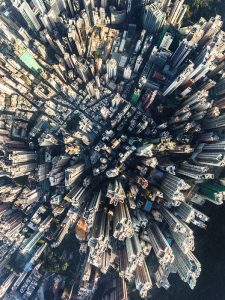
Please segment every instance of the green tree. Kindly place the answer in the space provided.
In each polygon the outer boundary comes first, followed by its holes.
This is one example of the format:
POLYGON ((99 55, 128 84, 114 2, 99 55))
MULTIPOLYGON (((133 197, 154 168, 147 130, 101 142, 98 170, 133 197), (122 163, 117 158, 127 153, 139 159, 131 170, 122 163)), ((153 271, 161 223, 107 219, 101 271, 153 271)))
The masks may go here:
POLYGON ((69 265, 68 262, 65 261, 62 266, 62 271, 66 271, 69 265))
POLYGON ((190 5, 187 5, 187 9, 185 15, 185 19, 190 19, 192 15, 191 9, 190 5))
POLYGON ((211 5, 213 0, 194 0, 193 3, 193 7, 195 7, 197 9, 210 6, 211 5))
POLYGON ((38 244, 42 245, 43 244, 46 242, 42 239, 41 238, 38 242, 38 244))

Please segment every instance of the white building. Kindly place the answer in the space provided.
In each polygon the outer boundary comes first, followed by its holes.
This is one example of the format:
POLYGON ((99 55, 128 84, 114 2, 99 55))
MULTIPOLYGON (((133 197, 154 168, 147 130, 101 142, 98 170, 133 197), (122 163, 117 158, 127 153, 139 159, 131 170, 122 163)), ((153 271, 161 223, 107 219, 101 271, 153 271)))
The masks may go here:
POLYGON ((107 73, 109 77, 109 78, 116 77, 117 73, 117 61, 114 59, 109 59, 108 61, 107 59, 106 65, 107 73))
POLYGON ((162 40, 159 48, 162 48, 168 50, 170 46, 173 41, 173 37, 172 34, 171 34, 168 32, 166 32, 162 40))
POLYGON ((132 72, 132 70, 129 64, 124 70, 123 74, 123 78, 128 80, 129 79, 130 79, 132 72))

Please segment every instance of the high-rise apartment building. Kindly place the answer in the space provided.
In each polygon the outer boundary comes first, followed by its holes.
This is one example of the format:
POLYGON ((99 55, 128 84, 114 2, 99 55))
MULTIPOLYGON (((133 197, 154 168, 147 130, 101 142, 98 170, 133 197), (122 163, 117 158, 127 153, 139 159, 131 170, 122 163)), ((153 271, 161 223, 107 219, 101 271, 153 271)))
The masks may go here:
POLYGON ((184 5, 184 0, 176 0, 173 7, 168 20, 170 24, 174 26, 178 26, 180 25, 183 18, 186 12, 188 6, 184 5))
POLYGON ((107 75, 108 73, 109 78, 111 78, 116 77, 117 73, 117 61, 114 59, 109 59, 106 63, 107 75))
POLYGON ((160 44, 159 48, 162 48, 168 50, 173 41, 174 38, 172 34, 168 32, 166 32, 160 44))

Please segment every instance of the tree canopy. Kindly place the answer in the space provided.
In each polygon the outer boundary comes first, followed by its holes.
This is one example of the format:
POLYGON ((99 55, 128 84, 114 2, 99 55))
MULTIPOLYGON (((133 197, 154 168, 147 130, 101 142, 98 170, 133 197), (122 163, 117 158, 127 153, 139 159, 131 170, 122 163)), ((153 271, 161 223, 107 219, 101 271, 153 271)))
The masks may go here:
POLYGON ((212 6, 213 0, 193 0, 192 3, 193 1, 193 6, 198 9, 201 8, 205 7, 209 7, 211 4, 212 6))

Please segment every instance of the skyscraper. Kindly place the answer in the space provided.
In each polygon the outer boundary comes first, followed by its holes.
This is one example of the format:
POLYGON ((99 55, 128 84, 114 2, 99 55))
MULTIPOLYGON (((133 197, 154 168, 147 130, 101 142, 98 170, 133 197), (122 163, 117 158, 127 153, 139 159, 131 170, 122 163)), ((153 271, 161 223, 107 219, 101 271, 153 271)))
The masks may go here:
POLYGON ((29 5, 26 1, 27 0, 23 0, 21 1, 15 2, 15 4, 14 4, 18 9, 19 11, 26 21, 29 27, 34 30, 39 31, 41 27, 41 25, 37 18, 35 14, 29 5))
POLYGON ((176 68, 180 66, 188 56, 192 50, 194 50, 196 46, 192 43, 194 42, 188 42, 185 38, 180 44, 174 53, 171 59, 171 66, 176 68))
POLYGON ((106 64, 107 73, 109 77, 110 78, 115 77, 117 74, 117 63, 115 59, 109 59, 106 64))
POLYGON ((41 11, 40 12, 44 14, 47 10, 45 4, 43 0, 33 0, 33 4, 34 3, 36 7, 39 7, 37 8, 41 11))
MULTIPOLYGON (((160 0, 156 1, 128 0, 88 1, 76 0, 25 0, 30 10, 25 10, 23 17, 15 7, 16 15, 4 3, 0 3, 0 11, 6 9, 0 19, 0 194, 0 298, 15 299, 35 299, 48 285, 37 281, 48 280, 44 273, 48 271, 50 280, 57 286, 60 280, 58 275, 62 270, 70 291, 68 297, 81 300, 95 298, 94 292, 101 293, 96 298, 104 300, 128 300, 130 291, 135 287, 142 298, 148 298, 153 285, 169 289, 169 273, 176 273, 193 289, 202 267, 192 253, 195 245, 194 230, 189 224, 204 228, 209 218, 198 209, 206 201, 219 206, 225 201, 225 181, 223 170, 225 163, 225 101, 224 74, 223 70, 225 58, 225 33, 220 30, 222 23, 219 15, 209 21, 202 19, 196 24, 177 30, 184 13, 183 1, 160 0), (143 7, 145 29, 141 28, 139 13, 143 7), (76 270, 68 264, 76 257, 76 270), (75 280, 68 280, 68 271, 75 280), (167 23, 170 12, 171 24, 167 23), (78 247, 81 255, 77 256, 78 247)), ((58 296, 63 299, 67 297, 67 284, 63 295, 58 289, 58 296)), ((12 0, 19 7, 21 2, 12 0)))
POLYGON ((158 31, 164 24, 166 19, 166 14, 160 10, 156 4, 152 4, 145 6, 143 17, 143 28, 149 33, 154 33, 158 31))
POLYGON ((186 5, 184 5, 184 0, 176 0, 173 7, 168 21, 170 22, 170 24, 175 26, 177 25, 179 26, 184 16, 187 9, 186 5))
POLYGON ((215 87, 214 90, 216 95, 221 96, 225 94, 225 78, 222 78, 215 87))
POLYGON ((94 27, 94 11, 93 13, 94 5, 94 0, 83 0, 84 7, 88 17, 89 21, 92 27, 93 25, 94 27))
POLYGON ((173 35, 171 33, 167 32, 166 32, 161 42, 159 47, 168 50, 173 41, 173 35))

